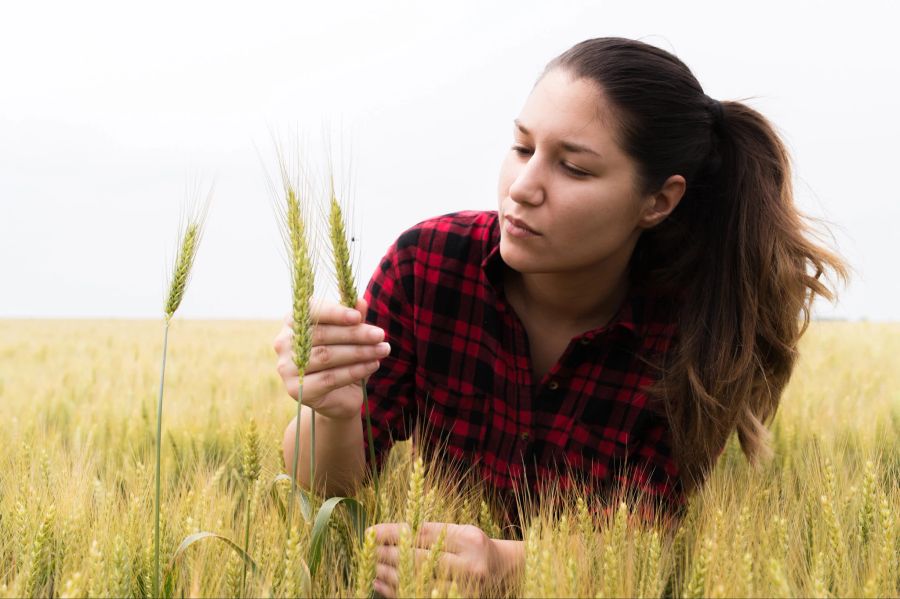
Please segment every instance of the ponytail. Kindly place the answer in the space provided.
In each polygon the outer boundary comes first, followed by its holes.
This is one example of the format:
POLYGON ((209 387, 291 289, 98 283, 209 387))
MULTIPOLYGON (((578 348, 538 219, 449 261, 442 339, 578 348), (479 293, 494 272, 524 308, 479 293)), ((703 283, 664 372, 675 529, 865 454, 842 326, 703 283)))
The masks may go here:
POLYGON ((704 480, 732 431, 736 429, 742 450, 754 465, 772 455, 766 426, 775 415, 783 391, 796 363, 798 342, 809 323, 813 299, 818 295, 833 300, 833 292, 821 279, 828 270, 844 281, 847 270, 837 255, 812 241, 812 228, 794 206, 789 155, 772 126, 762 115, 742 103, 726 101, 707 167, 693 193, 663 226, 644 237, 643 259, 650 262, 646 277, 670 288, 676 281, 680 290, 679 342, 654 392, 663 399, 685 484, 689 489, 704 480))

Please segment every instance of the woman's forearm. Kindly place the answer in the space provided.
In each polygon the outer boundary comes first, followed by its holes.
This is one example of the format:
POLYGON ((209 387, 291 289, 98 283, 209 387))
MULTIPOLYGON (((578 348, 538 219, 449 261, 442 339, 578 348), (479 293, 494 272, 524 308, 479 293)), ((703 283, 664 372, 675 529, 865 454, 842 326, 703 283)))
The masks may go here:
MULTIPOLYGON (((365 465, 361 419, 335 420, 316 414, 316 491, 326 497, 351 494, 355 488, 365 478, 365 465)), ((309 490, 310 458, 309 448, 311 409, 303 405, 301 417, 300 452, 297 476, 299 485, 309 490)), ((286 428, 283 446, 286 464, 289 471, 293 463, 294 439, 296 418, 286 428)))

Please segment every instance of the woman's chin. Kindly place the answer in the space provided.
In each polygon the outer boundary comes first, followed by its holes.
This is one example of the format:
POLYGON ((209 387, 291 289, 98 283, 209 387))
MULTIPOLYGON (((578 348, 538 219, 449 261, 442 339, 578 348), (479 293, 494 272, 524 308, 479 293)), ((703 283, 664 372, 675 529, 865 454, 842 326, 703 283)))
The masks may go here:
POLYGON ((503 261, 507 266, 516 271, 523 273, 533 273, 541 271, 541 257, 535 252, 522 247, 515 242, 518 240, 507 240, 501 236, 499 251, 503 261))

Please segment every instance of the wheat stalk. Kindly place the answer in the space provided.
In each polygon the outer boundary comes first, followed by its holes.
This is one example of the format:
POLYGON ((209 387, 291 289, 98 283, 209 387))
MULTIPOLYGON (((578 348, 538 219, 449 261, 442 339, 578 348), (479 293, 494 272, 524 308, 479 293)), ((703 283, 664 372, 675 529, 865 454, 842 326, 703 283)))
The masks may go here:
POLYGON ((27 596, 33 596, 46 593, 48 597, 53 595, 53 581, 55 574, 55 557, 54 553, 55 539, 54 531, 55 521, 55 505, 51 505, 45 514, 33 543, 28 575, 25 587, 27 596), (49 590, 45 587, 50 586, 49 590))
MULTIPOLYGON (((291 502, 287 520, 287 530, 290 535, 290 521, 298 490, 296 478, 298 469, 303 387, 304 374, 310 358, 312 343, 312 318, 310 305, 314 291, 314 270, 308 246, 305 220, 296 188, 285 178, 285 187, 286 209, 285 215, 292 288, 292 359, 298 372, 299 382, 293 464, 291 470, 292 487, 291 502)), ((312 411, 310 449, 310 491, 315 486, 315 412, 312 411)))
MULTIPOLYGON (((251 505, 255 487, 258 483, 261 471, 260 440, 257 426, 255 420, 251 418, 247 429, 244 435, 244 440, 242 448, 241 474, 246 484, 246 507, 244 552, 249 555, 250 543, 251 505)), ((247 560, 241 559, 243 565, 240 584, 241 597, 246 589, 247 566, 247 560)))
MULTIPOLYGON (((329 223, 329 228, 335 272, 342 304, 347 307, 355 310, 358 300, 358 294, 353 273, 345 223, 340 203, 335 195, 333 178, 331 184, 329 223)), ((380 483, 376 463, 370 412, 366 382, 364 378, 361 382, 371 468, 372 468, 376 497, 380 497, 380 483)), ((376 512, 374 520, 378 521, 380 515, 378 510, 379 502, 376 501, 376 512)))
POLYGON ((169 283, 169 289, 164 306, 164 332, 157 413, 155 498, 154 511, 154 556, 153 595, 158 598, 160 590, 160 517, 161 473, 162 419, 164 384, 169 327, 171 320, 181 303, 190 277, 202 234, 211 195, 211 190, 205 203, 196 210, 183 229, 178 245, 179 249, 169 283))

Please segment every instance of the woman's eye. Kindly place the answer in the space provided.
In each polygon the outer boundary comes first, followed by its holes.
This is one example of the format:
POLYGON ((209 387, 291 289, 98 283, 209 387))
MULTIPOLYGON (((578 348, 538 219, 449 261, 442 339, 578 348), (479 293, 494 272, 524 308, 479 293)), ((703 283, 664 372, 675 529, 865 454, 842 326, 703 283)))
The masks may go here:
POLYGON ((531 154, 531 150, 523 146, 519 145, 513 145, 511 148, 514 152, 521 156, 527 156, 531 154))
POLYGON ((589 174, 573 166, 566 163, 562 163, 563 167, 572 175, 578 177, 585 177, 589 176, 589 174))

